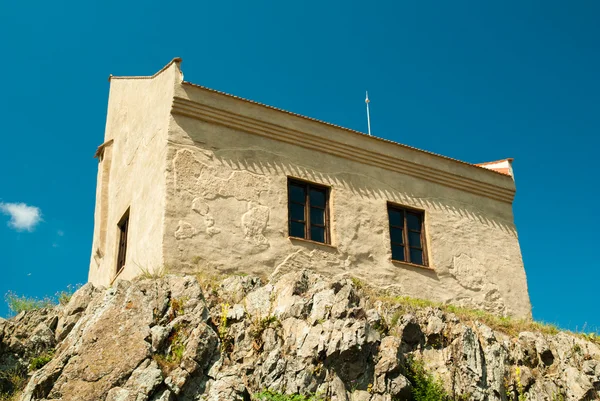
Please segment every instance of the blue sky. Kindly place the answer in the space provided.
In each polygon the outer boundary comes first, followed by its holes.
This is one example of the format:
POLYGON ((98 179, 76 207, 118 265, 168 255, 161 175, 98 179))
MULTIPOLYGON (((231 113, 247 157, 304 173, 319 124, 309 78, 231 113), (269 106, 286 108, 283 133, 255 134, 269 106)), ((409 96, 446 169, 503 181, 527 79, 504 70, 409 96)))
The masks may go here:
MULTIPOLYGON (((0 96, 0 209, 0 294, 10 290, 23 294, 41 296, 86 281, 92 234, 97 162, 92 157, 97 146, 102 143, 109 85, 107 75, 151 75, 176 56, 182 57, 186 80, 365 132, 364 89, 370 90, 373 134, 469 162, 483 162, 513 156, 518 190, 514 207, 535 319, 558 323, 565 328, 593 330, 600 327, 600 316, 597 312, 600 269, 598 258, 600 215, 597 206, 600 195, 598 157, 600 149, 600 2, 528 1, 467 2, 269 1, 170 2, 60 1, 0 2, 0 71, 3 81, 0 96)), ((4 303, 0 308, 0 316, 8 313, 4 303)))

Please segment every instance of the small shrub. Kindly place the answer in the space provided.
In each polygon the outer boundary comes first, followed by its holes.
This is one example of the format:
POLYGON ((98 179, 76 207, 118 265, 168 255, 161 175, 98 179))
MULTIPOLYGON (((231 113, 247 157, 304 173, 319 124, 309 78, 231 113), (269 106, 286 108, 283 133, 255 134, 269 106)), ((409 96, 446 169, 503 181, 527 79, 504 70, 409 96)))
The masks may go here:
POLYGON ((433 375, 425 370, 423 362, 418 360, 409 360, 405 367, 407 379, 412 383, 412 394, 414 401, 448 401, 451 399, 445 390, 440 380, 433 377, 433 375))
POLYGON ((527 396, 524 391, 524 387, 522 382, 521 379, 521 368, 517 366, 515 369, 515 373, 516 387, 518 395, 518 401, 527 401, 527 396))
POLYGON ((170 308, 168 318, 169 318, 169 322, 174 320, 177 317, 183 315, 185 311, 184 308, 185 303, 188 299, 185 297, 180 299, 176 298, 172 298, 170 301, 170 308))
POLYGON ((167 374, 176 368, 181 363, 185 349, 185 340, 189 334, 187 327, 183 324, 176 324, 173 329, 168 338, 167 337, 165 352, 160 354, 153 355, 153 358, 157 363, 163 372, 167 374))
POLYGON ((262 339, 262 335, 267 328, 272 327, 278 327, 281 325, 277 317, 273 315, 271 315, 261 319, 254 319, 251 326, 249 330, 249 334, 253 339, 253 347, 258 351, 262 349, 263 343, 262 339))
POLYGON ((400 310, 396 310, 398 311, 395 311, 390 320, 390 322, 389 327, 392 328, 396 326, 402 315, 402 311, 400 310))
POLYGON ((15 292, 10 291, 5 294, 5 299, 12 314, 16 315, 23 311, 27 311, 39 309, 47 307, 51 307, 55 305, 55 301, 51 298, 47 297, 41 299, 33 297, 19 296, 14 293, 15 292))
POLYGON ((252 395, 252 400, 261 401, 326 401, 327 399, 321 395, 315 394, 310 395, 292 394, 284 394, 268 390, 263 390, 263 391, 256 393, 252 395))
POLYGON ((361 289, 363 288, 363 284, 361 280, 355 277, 351 277, 351 280, 355 288, 360 290, 361 289))
POLYGON ((379 332, 382 338, 388 335, 390 330, 390 326, 387 323, 384 317, 382 315, 381 319, 373 324, 373 328, 379 332))
POLYGON ((34 371, 39 369, 46 365, 47 363, 51 361, 54 356, 54 351, 48 351, 32 359, 30 362, 29 370, 34 371))
POLYGON ((232 340, 227 332, 229 332, 228 327, 228 320, 227 316, 229 309, 230 305, 227 303, 221 303, 221 311, 220 320, 218 326, 218 335, 221 341, 221 351, 223 354, 229 351, 233 347, 232 340))

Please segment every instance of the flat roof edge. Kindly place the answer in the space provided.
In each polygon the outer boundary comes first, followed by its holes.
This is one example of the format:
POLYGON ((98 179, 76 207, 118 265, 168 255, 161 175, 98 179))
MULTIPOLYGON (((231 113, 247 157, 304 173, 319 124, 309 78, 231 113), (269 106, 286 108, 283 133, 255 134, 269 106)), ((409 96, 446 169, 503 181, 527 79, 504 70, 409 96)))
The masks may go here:
POLYGON ((173 64, 175 63, 178 65, 182 62, 182 58, 178 57, 175 57, 158 71, 152 75, 150 76, 114 76, 110 73, 108 80, 109 82, 114 79, 122 80, 123 79, 152 79, 159 75, 167 69, 173 64))

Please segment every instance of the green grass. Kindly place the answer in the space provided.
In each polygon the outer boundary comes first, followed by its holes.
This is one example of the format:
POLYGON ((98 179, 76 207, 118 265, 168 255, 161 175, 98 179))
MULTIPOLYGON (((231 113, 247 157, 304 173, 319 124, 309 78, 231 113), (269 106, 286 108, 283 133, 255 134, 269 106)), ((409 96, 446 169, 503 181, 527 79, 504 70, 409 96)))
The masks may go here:
POLYGON ((164 265, 157 268, 144 267, 139 265, 134 262, 136 266, 140 271, 138 278, 143 279, 149 279, 154 280, 162 278, 168 273, 168 266, 164 265))
MULTIPOLYGON (((404 296, 396 297, 386 295, 382 295, 369 291, 368 296, 374 300, 379 300, 391 308, 397 308, 390 320, 390 327, 394 327, 404 313, 415 313, 425 308, 430 307, 442 310, 443 312, 455 314, 462 322, 471 322, 478 321, 485 324, 491 328, 511 336, 516 336, 521 332, 526 331, 537 332, 549 335, 556 335, 562 330, 555 325, 542 322, 497 315, 480 310, 472 309, 426 300, 404 296)), ((565 331, 571 334, 600 345, 600 335, 593 333, 581 333, 565 331)))
POLYGON ((176 324, 169 336, 166 343, 165 352, 163 353, 153 355, 153 358, 165 374, 169 373, 177 367, 181 363, 185 349, 185 340, 189 334, 188 328, 183 324, 176 324))
POLYGON ((47 363, 51 361, 54 356, 54 351, 48 351, 36 357, 31 359, 29 369, 30 371, 34 371, 39 369, 46 365, 47 363))
POLYGON ((73 294, 82 286, 81 284, 73 285, 69 284, 66 290, 60 291, 56 293, 56 298, 58 302, 60 305, 64 305, 68 304, 68 303, 72 297, 73 294))
POLYGON ((409 360, 405 367, 405 375, 412 385, 412 394, 414 401, 449 401, 451 398, 444 388, 440 380, 435 378, 433 375, 425 370, 423 362, 419 360, 409 360))
POLYGON ((262 319, 258 318, 252 320, 252 324, 250 328, 249 333, 253 340, 253 347, 258 351, 262 349, 263 345, 262 335, 267 328, 271 327, 276 328, 281 326, 281 324, 277 317, 273 315, 270 315, 262 319))
POLYGON ((30 297, 22 295, 18 295, 12 291, 8 291, 4 297, 12 316, 18 315, 21 312, 53 307, 59 304, 62 305, 66 305, 70 300, 72 296, 81 286, 81 284, 75 285, 68 285, 66 290, 57 292, 54 297, 46 296, 42 298, 30 297))
POLYGON ((320 395, 314 394, 310 395, 292 394, 284 394, 267 390, 262 391, 252 395, 252 400, 259 401, 326 401, 327 399, 320 395))
POLYGON ((28 297, 24 296, 20 296, 11 291, 8 291, 5 296, 5 300, 11 312, 11 314, 16 315, 24 311, 27 311, 39 309, 47 307, 52 307, 56 305, 56 301, 52 298, 48 297, 42 298, 28 297))

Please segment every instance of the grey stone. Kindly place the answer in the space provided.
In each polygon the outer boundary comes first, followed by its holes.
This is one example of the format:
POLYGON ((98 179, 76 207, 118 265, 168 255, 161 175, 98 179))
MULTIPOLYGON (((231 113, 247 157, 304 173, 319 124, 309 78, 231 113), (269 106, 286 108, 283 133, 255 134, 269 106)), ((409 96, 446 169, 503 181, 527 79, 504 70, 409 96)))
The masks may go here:
MULTIPOLYGON (((208 305, 196 280, 190 276, 166 276, 155 280, 117 281, 113 288, 105 290, 88 285, 79 290, 66 307, 25 312, 14 318, 0 321, 0 370, 27 369, 30 358, 55 347, 54 357, 48 364, 32 374, 23 394, 22 401, 53 399, 90 401, 104 398, 108 401, 247 400, 254 393, 267 388, 280 392, 309 394, 319 392, 333 401, 367 400, 372 401, 410 400, 412 387, 405 374, 408 360, 416 360, 453 395, 471 400, 503 401, 507 391, 516 397, 519 383, 529 401, 548 401, 559 395, 572 401, 597 399, 600 386, 600 346, 564 332, 552 336, 534 332, 522 332, 515 339, 478 322, 462 322, 454 315, 429 307, 401 315, 396 325, 382 338, 383 326, 397 309, 364 294, 345 278, 329 280, 307 270, 280 275, 278 280, 263 286, 257 278, 235 276, 224 281, 208 305), (227 310, 227 325, 223 326, 221 315, 225 300, 238 299, 227 310), (180 300, 181 309, 173 310, 173 300, 180 300)), ((0 392, 5 384, 0 374, 0 392)))

